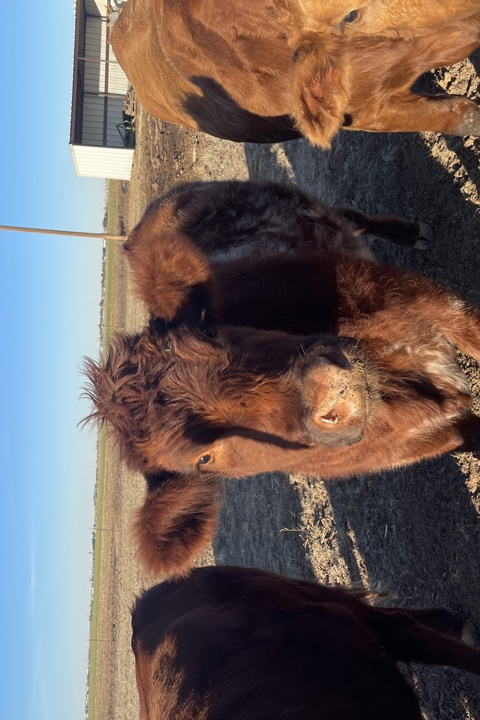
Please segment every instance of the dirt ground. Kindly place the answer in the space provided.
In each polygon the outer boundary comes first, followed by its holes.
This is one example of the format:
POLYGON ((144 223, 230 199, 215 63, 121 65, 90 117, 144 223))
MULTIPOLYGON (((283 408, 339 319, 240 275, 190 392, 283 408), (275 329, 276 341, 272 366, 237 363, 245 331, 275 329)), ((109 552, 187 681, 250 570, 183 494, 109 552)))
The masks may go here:
MULTIPOLYGON (((416 466, 377 475, 324 483, 320 479, 271 475, 226 482, 219 531, 208 560, 215 563, 254 565, 295 577, 345 584, 358 583, 388 593, 387 604, 446 607, 471 619, 480 632, 480 464, 477 455, 448 455, 416 466)), ((480 140, 432 135, 341 133, 328 153, 312 148, 305 139, 279 145, 232 144, 155 120, 140 109, 137 116, 137 142, 132 180, 128 192, 127 230, 133 228, 147 202, 170 188, 175 182, 193 179, 272 179, 291 182, 333 204, 349 205, 370 214, 396 213, 431 224, 435 241, 428 253, 386 246, 379 241, 371 242, 378 258, 422 272, 452 288, 464 298, 480 307, 480 140)), ((98 717, 122 720, 138 716, 132 657, 129 648, 129 608, 137 589, 152 582, 139 571, 127 533, 132 509, 142 501, 144 483, 117 464, 113 451, 110 456, 107 511, 103 526, 111 528, 105 546, 103 635, 105 644, 99 679, 106 708, 98 717)), ((414 667, 412 672, 426 716, 432 720, 456 720, 480 718, 480 678, 449 669, 414 667)), ((480 56, 423 80, 423 87, 479 97, 480 56)), ((116 328, 140 329, 145 317, 143 308, 133 299, 125 268, 118 274, 116 328)), ((478 365, 463 357, 464 365, 480 404, 480 375, 478 365)))

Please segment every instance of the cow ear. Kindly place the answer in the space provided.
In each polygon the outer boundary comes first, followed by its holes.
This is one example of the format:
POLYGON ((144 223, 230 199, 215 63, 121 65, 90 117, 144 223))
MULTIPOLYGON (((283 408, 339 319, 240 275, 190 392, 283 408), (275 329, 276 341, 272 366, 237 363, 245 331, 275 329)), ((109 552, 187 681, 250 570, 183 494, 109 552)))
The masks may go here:
POLYGON ((203 310, 211 304, 213 293, 213 275, 208 261, 188 237, 174 230, 167 229, 151 234, 149 230, 149 223, 143 223, 131 232, 124 247, 134 278, 138 295, 147 305, 152 315, 168 323, 188 321, 193 317, 197 318, 203 310))
POLYGON ((133 528, 133 533, 140 562, 154 575, 179 576, 186 575, 193 566, 194 560, 209 544, 213 539, 217 525, 221 485, 218 479, 207 476, 184 476, 174 473, 162 472, 146 476, 149 489, 143 506, 137 513, 133 528))
POLYGON ((329 148, 334 136, 343 125, 350 95, 350 64, 343 48, 341 37, 312 33, 304 33, 295 45, 292 70, 293 114, 298 130, 313 143, 325 149, 329 148))

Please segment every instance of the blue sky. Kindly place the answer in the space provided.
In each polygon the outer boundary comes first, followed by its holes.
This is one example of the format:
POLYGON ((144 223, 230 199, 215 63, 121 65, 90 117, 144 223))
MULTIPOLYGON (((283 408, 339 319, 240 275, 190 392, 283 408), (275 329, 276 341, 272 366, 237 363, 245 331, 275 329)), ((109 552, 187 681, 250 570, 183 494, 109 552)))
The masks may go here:
MULTIPOLYGON (((75 720, 83 718, 88 654, 91 550, 96 454, 96 433, 79 430, 77 423, 89 409, 79 398, 83 381, 79 369, 83 355, 99 355, 100 292, 102 240, 0 232, 2 257, 1 306, 3 310, 3 345, 0 357, 1 406, 1 490, 3 511, 0 532, 2 646, 0 674, 3 717, 12 720, 75 720)), ((74 14, 72 0, 51 0, 47 2, 7 3, 0 28, 0 67, 3 133, 1 155, 0 224, 101 232, 105 198, 105 181, 76 177, 68 146, 72 76, 74 14)))

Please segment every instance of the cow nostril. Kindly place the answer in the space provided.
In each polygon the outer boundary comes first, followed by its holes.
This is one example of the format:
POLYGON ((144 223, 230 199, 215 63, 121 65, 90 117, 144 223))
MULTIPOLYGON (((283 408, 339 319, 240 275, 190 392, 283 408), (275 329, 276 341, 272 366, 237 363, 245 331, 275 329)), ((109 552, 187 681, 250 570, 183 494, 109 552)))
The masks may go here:
POLYGON ((321 415, 321 420, 323 423, 330 424, 337 424, 339 421, 338 415, 336 414, 335 410, 331 410, 330 412, 325 415, 321 415))

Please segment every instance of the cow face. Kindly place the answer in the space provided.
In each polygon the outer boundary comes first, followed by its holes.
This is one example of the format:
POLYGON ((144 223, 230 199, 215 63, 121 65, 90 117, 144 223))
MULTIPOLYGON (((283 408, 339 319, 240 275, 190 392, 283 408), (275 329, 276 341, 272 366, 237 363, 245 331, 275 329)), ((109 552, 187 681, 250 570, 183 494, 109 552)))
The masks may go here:
POLYGON ((229 326, 216 319, 216 290, 214 273, 203 256, 186 238, 167 234, 142 248, 132 237, 127 248, 141 294, 155 312, 149 325, 140 335, 120 337, 112 346, 105 366, 90 362, 86 368, 92 384, 90 395, 96 407, 95 415, 110 422, 130 465, 144 472, 155 472, 160 468, 185 473, 204 471, 240 476, 250 471, 253 455, 260 465, 255 471, 270 468, 269 449, 298 450, 319 445, 334 447, 349 445, 360 440, 372 413, 371 374, 368 364, 353 340, 328 336, 297 336, 281 332, 229 326))
POLYGON ((200 329, 184 328, 159 333, 155 320, 142 335, 121 337, 112 347, 106 366, 90 364, 89 373, 94 389, 92 394, 99 415, 109 421, 118 435, 127 460, 138 469, 146 472, 162 468, 187 472, 197 469, 240 475, 243 471, 237 445, 237 438, 248 439, 247 447, 270 446, 294 450, 318 444, 333 447, 353 444, 361 438, 370 413, 366 366, 356 346, 350 341, 336 338, 298 337, 276 332, 219 326, 215 337, 206 337, 200 329))

